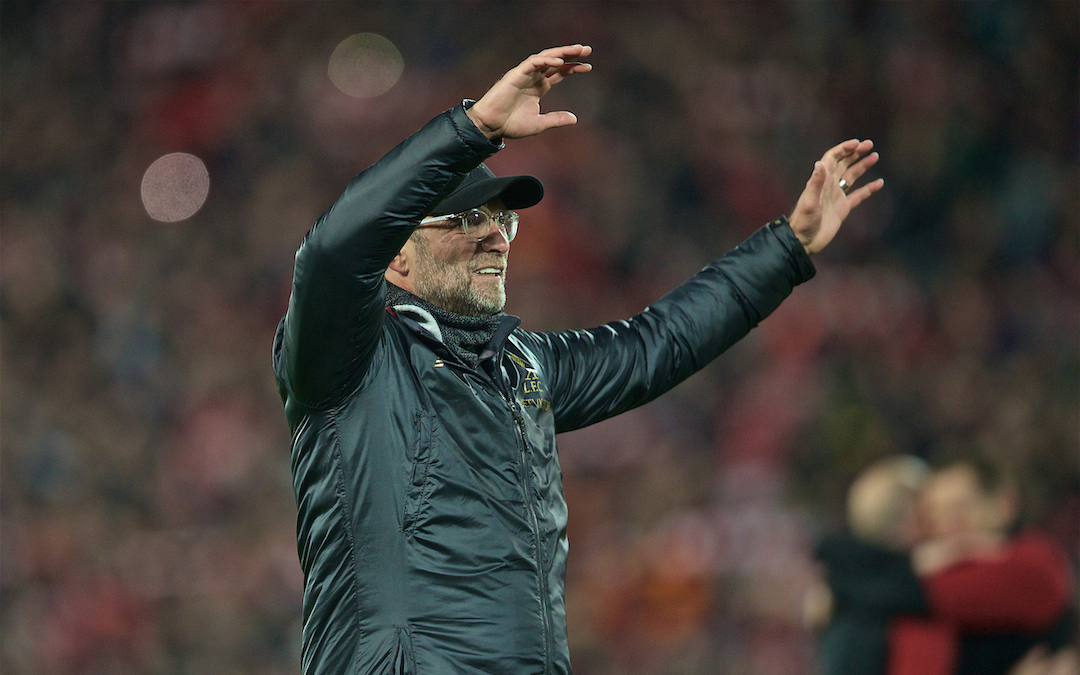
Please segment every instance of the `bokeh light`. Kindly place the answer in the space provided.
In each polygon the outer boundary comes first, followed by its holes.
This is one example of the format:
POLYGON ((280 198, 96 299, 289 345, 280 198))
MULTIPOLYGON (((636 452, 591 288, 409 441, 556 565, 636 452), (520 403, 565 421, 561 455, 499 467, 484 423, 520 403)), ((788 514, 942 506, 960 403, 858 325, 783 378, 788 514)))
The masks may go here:
POLYGON ((144 207, 151 218, 164 222, 177 222, 191 217, 204 205, 209 189, 209 175, 206 166, 199 158, 187 153, 172 153, 161 157, 151 164, 143 176, 141 194, 144 207))
POLYGON ((403 59, 398 49, 387 38, 371 33, 362 33, 350 36, 341 42, 334 51, 329 61, 328 76, 335 86, 347 95, 359 98, 372 98, 381 95, 394 86, 400 77, 404 67, 403 59))

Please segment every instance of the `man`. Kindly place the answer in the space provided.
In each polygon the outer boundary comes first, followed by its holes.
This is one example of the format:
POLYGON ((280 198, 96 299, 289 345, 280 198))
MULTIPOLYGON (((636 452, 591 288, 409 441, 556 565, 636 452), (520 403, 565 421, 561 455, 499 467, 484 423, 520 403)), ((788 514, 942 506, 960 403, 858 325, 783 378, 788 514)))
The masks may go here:
POLYGON ((929 537, 913 550, 912 563, 921 580, 930 613, 930 620, 907 618, 895 622, 891 632, 890 675, 931 675, 936 672, 964 675, 1004 675, 1037 645, 1060 650, 1070 638, 1073 579, 1066 555, 1054 541, 1032 530, 1014 530, 1019 510, 1019 496, 1015 484, 1000 467, 980 456, 969 456, 943 465, 930 479, 921 497, 929 537))
POLYGON ((927 611, 925 599, 911 566, 910 551, 916 540, 916 506, 919 495, 929 475, 929 467, 919 458, 908 455, 897 455, 878 460, 862 471, 849 488, 847 503, 847 532, 826 537, 817 545, 816 555, 824 566, 826 579, 811 588, 805 599, 806 618, 811 627, 821 629, 819 665, 822 675, 885 675, 887 671, 889 624, 896 613, 922 614, 927 611))
POLYGON ((292 464, 298 508, 298 545, 305 581, 302 665, 305 673, 565 673, 570 671, 563 598, 567 518, 554 437, 643 404, 678 384, 744 335, 815 271, 808 256, 828 244, 850 210, 883 185, 881 180, 845 192, 877 159, 870 141, 849 140, 828 151, 816 166, 790 220, 781 217, 633 319, 586 331, 534 333, 518 329, 518 319, 502 313, 507 257, 518 223, 514 210, 534 205, 543 195, 539 181, 531 177, 494 178, 480 163, 507 141, 577 122, 569 111, 540 113, 540 97, 567 77, 588 72, 589 46, 575 45, 542 50, 506 73, 479 101, 465 103, 441 114, 357 177, 310 231, 297 254, 291 303, 275 338, 274 366, 293 436, 292 464))

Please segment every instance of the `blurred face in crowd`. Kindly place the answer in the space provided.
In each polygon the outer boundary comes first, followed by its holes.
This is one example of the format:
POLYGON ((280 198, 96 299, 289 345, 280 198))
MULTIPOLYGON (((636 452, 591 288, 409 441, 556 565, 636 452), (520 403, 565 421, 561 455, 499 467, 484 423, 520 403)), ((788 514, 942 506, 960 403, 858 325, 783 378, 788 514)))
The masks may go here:
POLYGON ((862 472, 853 483, 848 495, 848 522, 852 533, 862 540, 887 548, 900 551, 907 550, 914 544, 919 533, 916 518, 916 506, 919 493, 927 479, 929 471, 924 462, 908 455, 888 458, 872 465, 862 472))
POLYGON ((971 466, 960 463, 946 468, 934 474, 928 482, 920 500, 928 535, 934 537, 974 534, 1001 534, 1008 527, 1015 513, 1015 499, 1011 490, 1004 488, 988 493, 980 484, 977 472, 971 466))
MULTIPOLYGON (((492 224, 488 233, 479 241, 467 236, 448 220, 447 227, 419 227, 400 252, 399 257, 407 272, 402 280, 390 279, 415 295, 449 311, 468 316, 488 316, 502 311, 505 304, 505 281, 508 255, 510 244, 505 234, 492 224)), ((491 214, 505 209, 502 201, 497 199, 487 203, 483 208, 491 214)))

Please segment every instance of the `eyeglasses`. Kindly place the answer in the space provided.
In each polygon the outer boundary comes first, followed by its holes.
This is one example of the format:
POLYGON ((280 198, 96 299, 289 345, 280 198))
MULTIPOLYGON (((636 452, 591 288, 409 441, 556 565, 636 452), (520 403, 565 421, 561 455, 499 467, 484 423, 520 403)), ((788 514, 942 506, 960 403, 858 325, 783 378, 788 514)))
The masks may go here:
POLYGON ((438 222, 451 222, 462 231, 465 236, 476 242, 482 241, 491 235, 491 225, 493 221, 500 232, 506 237, 508 242, 513 240, 517 233, 519 218, 517 213, 513 211, 501 211, 491 214, 478 208, 475 208, 458 214, 426 217, 420 221, 420 227, 438 222))

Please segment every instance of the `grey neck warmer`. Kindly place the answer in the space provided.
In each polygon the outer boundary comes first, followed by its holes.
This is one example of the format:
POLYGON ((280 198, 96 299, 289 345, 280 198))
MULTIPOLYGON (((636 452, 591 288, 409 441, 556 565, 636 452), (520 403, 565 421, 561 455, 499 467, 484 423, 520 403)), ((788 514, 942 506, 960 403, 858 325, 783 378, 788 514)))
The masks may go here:
POLYGON ((391 307, 399 305, 412 305, 422 308, 434 317, 439 326, 443 343, 457 356, 470 366, 476 367, 479 355, 492 338, 506 313, 500 312, 491 316, 477 317, 460 315, 438 307, 390 283, 386 283, 386 306, 391 307))

